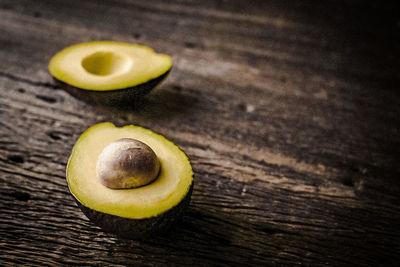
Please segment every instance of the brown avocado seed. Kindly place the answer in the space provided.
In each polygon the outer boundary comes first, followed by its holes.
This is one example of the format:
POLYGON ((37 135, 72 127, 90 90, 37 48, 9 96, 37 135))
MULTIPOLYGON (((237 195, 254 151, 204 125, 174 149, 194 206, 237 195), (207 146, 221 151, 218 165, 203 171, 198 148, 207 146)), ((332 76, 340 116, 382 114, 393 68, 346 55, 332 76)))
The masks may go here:
POLYGON ((157 178, 160 170, 160 163, 155 153, 149 146, 142 142, 131 138, 123 138, 111 143, 103 149, 98 159, 96 169, 97 175, 103 185, 112 189, 126 189, 139 187, 150 183, 157 178))

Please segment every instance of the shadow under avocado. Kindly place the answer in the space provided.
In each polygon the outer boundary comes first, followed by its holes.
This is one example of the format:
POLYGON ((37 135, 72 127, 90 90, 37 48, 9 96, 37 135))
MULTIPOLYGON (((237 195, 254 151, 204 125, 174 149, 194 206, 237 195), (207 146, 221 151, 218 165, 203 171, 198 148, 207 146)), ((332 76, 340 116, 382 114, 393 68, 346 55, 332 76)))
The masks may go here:
POLYGON ((138 247, 146 251, 153 251, 154 254, 160 255, 164 255, 167 259, 177 257, 183 257, 191 259, 198 259, 200 251, 207 251, 207 255, 200 255, 204 259, 203 264, 207 262, 211 263, 223 260, 240 261, 245 261, 249 263, 259 264, 265 252, 260 242, 273 243, 280 239, 280 235, 292 235, 290 229, 283 225, 260 222, 250 221, 245 217, 225 210, 223 206, 215 205, 216 206, 203 205, 200 203, 207 202, 213 202, 213 199, 203 199, 211 197, 197 192, 201 192, 207 190, 206 185, 201 183, 195 183, 191 202, 181 218, 170 228, 166 231, 142 240, 128 240, 109 235, 114 241, 112 244, 106 245, 106 249, 116 255, 123 255, 132 251, 137 251, 138 247), (237 256, 237 250, 238 246, 244 248, 241 254, 237 256), (259 258, 251 259, 254 253, 262 255, 259 258))
POLYGON ((170 85, 168 86, 162 86, 145 96, 136 98, 132 101, 115 105, 95 105, 96 108, 99 109, 114 119, 115 119, 117 124, 119 123, 123 124, 127 122, 142 121, 159 121, 172 118, 191 111, 195 108, 198 102, 197 96, 192 92, 186 91, 179 86, 170 85))

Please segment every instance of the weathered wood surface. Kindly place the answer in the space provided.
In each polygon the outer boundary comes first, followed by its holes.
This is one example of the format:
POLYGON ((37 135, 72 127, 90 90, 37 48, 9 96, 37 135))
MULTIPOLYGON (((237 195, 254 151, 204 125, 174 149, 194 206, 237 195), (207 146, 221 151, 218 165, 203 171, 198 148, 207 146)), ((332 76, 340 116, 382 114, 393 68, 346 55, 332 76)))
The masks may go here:
POLYGON ((399 94, 400 22, 396 5, 381 4, 377 1, 184 1, 24 1, 0 0, 0 265, 195 265, 358 265, 381 266, 399 264, 400 240, 399 176, 400 142, 400 98, 399 94), (150 128, 174 141, 190 156, 195 174, 195 186, 190 208, 171 234, 140 242, 122 240, 106 234, 90 223, 77 207, 67 189, 64 172, 69 153, 78 136, 92 124, 109 120, 120 125, 133 123, 150 128), (55 52, 70 44, 101 39, 134 42, 148 45, 173 56, 174 66, 168 78, 142 102, 130 108, 116 109, 84 103, 56 87, 47 70, 47 63, 55 52))

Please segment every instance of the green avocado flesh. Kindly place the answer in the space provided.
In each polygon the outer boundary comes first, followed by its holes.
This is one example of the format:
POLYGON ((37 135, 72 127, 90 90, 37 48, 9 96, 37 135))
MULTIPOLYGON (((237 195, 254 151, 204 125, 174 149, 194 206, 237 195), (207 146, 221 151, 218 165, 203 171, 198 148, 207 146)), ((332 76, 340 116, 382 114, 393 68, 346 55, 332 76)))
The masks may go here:
POLYGON ((142 127, 131 125, 118 128, 111 123, 100 123, 86 130, 80 137, 74 146, 67 166, 66 177, 70 191, 79 203, 92 211, 132 219, 144 219, 158 216, 174 208, 186 198, 191 188, 193 180, 193 172, 187 156, 175 145, 162 136, 142 127), (96 173, 96 166, 99 155, 106 146, 113 142, 123 138, 132 138, 147 144, 155 153, 160 161, 161 167, 159 175, 151 184, 132 189, 111 189, 101 184, 96 173))
POLYGON ((51 74, 58 80, 80 89, 96 91, 108 91, 129 88, 137 86, 158 78, 168 72, 172 66, 172 60, 168 55, 155 53, 153 49, 141 45, 109 41, 95 41, 70 46, 57 53, 51 60, 48 67, 51 74))

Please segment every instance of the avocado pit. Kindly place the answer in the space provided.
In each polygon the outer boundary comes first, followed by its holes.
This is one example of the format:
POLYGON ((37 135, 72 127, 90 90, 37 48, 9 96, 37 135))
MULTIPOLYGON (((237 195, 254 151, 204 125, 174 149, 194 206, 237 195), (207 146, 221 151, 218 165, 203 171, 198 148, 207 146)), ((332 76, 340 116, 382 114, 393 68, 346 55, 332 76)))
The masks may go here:
POLYGON ((160 170, 160 163, 154 151, 146 144, 138 140, 131 138, 123 138, 111 143, 105 147, 99 156, 96 167, 96 173, 101 183, 105 186, 112 189, 130 189, 146 185, 154 181, 158 177, 160 170))

